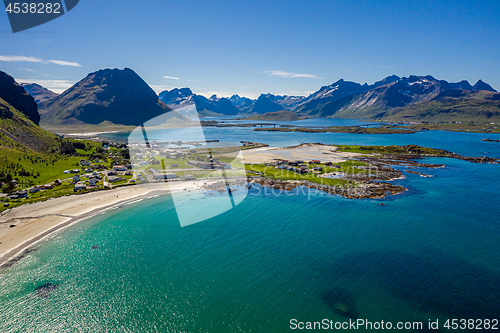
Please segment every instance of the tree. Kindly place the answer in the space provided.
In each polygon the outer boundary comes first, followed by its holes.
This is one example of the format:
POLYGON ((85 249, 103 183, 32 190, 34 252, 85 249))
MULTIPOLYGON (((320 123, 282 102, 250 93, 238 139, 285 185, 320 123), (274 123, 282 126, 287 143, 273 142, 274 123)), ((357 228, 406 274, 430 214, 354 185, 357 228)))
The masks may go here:
POLYGON ((73 142, 73 146, 77 149, 86 150, 86 147, 84 142, 76 141, 77 142, 73 142))
POLYGON ((76 149, 72 142, 67 141, 63 141, 62 143, 61 141, 61 146, 60 150, 62 154, 66 154, 70 155, 76 153, 76 149))
POLYGON ((10 187, 8 183, 6 183, 2 185, 1 189, 2 193, 6 193, 10 192, 10 187))

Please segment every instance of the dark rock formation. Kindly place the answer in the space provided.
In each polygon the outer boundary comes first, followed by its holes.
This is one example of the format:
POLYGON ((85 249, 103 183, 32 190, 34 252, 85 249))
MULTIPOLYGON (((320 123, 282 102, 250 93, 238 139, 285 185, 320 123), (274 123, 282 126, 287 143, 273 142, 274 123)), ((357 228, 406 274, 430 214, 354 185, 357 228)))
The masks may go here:
POLYGON ((33 97, 28 94, 24 88, 20 85, 9 75, 4 72, 0 71, 0 98, 11 105, 16 109, 21 112, 28 118, 38 125, 40 121, 40 116, 37 109, 37 105, 33 97))
POLYGON ((265 95, 261 95, 257 100, 253 106, 251 110, 251 112, 261 114, 272 112, 274 112, 284 110, 284 107, 268 99, 265 95))
POLYGON ((44 102, 39 105, 43 125, 50 126, 76 124, 100 124, 104 122, 123 125, 139 125, 170 110, 163 102, 159 101, 158 97, 142 78, 130 69, 126 68, 122 70, 116 69, 105 69, 90 74, 60 95, 44 102))
POLYGON ((325 304, 336 313, 341 315, 345 317, 354 319, 358 317, 358 311, 356 308, 354 298, 351 293, 343 289, 337 288, 335 289, 326 290, 321 293, 320 297, 325 304))
POLYGON ((59 284, 58 284, 47 283, 43 285, 38 287, 35 289, 36 293, 36 295, 43 298, 47 298, 51 292, 58 288, 59 284))

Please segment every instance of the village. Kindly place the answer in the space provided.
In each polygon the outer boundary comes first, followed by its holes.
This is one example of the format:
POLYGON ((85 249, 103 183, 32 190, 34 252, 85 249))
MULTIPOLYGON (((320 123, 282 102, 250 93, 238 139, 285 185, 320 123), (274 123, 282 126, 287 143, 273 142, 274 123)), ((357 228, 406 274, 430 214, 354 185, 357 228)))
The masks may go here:
MULTIPOLYGON (((0 199, 3 203, 0 211, 20 205, 63 195, 77 194, 145 183, 165 181, 188 181, 197 179, 223 177, 222 171, 226 170, 233 176, 236 169, 239 175, 245 174, 244 165, 240 164, 234 167, 229 163, 235 159, 214 152, 214 156, 209 149, 198 149, 202 145, 197 142, 188 142, 193 149, 182 147, 183 142, 165 143, 160 143, 153 141, 150 145, 114 143, 102 142, 102 147, 92 149, 103 154, 98 157, 81 158, 74 168, 61 170, 56 179, 46 183, 27 186, 22 176, 12 180, 15 186, 14 190, 2 195, 0 199), (162 144, 169 144, 169 147, 162 147, 162 144)), ((239 146, 230 148, 220 148, 225 153, 229 151, 239 152, 239 146)), ((252 147, 249 142, 242 142, 242 147, 248 148, 252 147)))

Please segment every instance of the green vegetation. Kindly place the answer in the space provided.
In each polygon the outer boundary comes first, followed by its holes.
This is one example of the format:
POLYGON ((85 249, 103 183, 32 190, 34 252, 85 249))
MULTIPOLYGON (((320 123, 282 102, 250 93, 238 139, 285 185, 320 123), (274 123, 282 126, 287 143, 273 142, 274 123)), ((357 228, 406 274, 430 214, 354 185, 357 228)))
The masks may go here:
POLYGON ((450 153, 449 151, 438 149, 423 147, 416 145, 410 145, 400 146, 396 145, 382 146, 369 146, 347 145, 336 145, 339 151, 346 151, 355 153, 370 154, 401 154, 408 155, 406 154, 429 155, 445 155, 450 153))
MULTIPOLYGON (((75 193, 73 189, 73 183, 69 181, 64 181, 61 185, 55 186, 51 189, 43 190, 36 193, 29 193, 28 198, 14 199, 10 199, 7 197, 0 198, 0 201, 2 204, 0 207, 0 212, 9 209, 22 205, 43 201, 53 198, 64 196, 71 195, 75 193), (4 208, 3 203, 7 203, 10 205, 4 208)), ((90 189, 78 191, 81 193, 91 192, 104 189, 100 186, 90 189)))
POLYGON ((4 101, 0 99, 0 184, 4 193, 36 185, 42 185, 59 179, 63 179, 73 176, 63 172, 67 170, 77 169, 81 171, 80 160, 83 157, 103 158, 105 155, 100 143, 87 140, 64 139, 43 129, 36 125, 23 114, 4 101))
POLYGON ((406 122, 411 121, 427 121, 435 123, 440 122, 445 122, 449 123, 453 121, 458 122, 500 122, 500 94, 487 91, 468 91, 451 90, 443 92, 435 98, 427 102, 419 103, 400 108, 396 108, 386 112, 382 117, 384 120, 395 121, 402 121, 406 122))
POLYGON ((478 123, 474 122, 465 123, 461 122, 456 122, 452 123, 429 123, 415 124, 404 127, 416 130, 439 130, 455 132, 485 133, 500 133, 500 124, 498 123, 482 122, 478 123))
POLYGON ((6 147, 26 152, 30 150, 48 152, 56 152, 58 148, 60 140, 56 135, 44 130, 31 121, 22 113, 14 108, 4 100, 0 99, 0 146, 6 147))
POLYGON ((309 165, 310 169, 316 166, 320 166, 323 170, 310 173, 300 174, 290 170, 278 169, 272 166, 267 166, 264 164, 250 164, 245 166, 250 175, 254 174, 257 175, 261 175, 267 178, 279 180, 303 180, 326 185, 333 186, 344 186, 348 184, 353 184, 351 181, 343 179, 335 179, 323 177, 318 177, 318 175, 335 172, 341 172, 345 174, 369 174, 369 170, 356 168, 359 166, 369 166, 365 162, 353 160, 337 163, 340 168, 331 167, 321 164, 309 165))
POLYGON ((48 153, 18 150, 0 146, 0 173, 6 175, 10 175, 12 180, 17 180, 19 184, 19 188, 24 188, 36 185, 40 185, 55 181, 57 179, 65 179, 73 176, 71 174, 65 174, 64 171, 78 169, 81 173, 86 167, 80 166, 80 159, 97 158, 105 158, 108 162, 114 160, 106 158, 100 143, 92 141, 82 141, 69 139, 65 139, 60 142, 59 153, 48 153), (85 148, 86 149, 76 149, 74 145, 85 148))

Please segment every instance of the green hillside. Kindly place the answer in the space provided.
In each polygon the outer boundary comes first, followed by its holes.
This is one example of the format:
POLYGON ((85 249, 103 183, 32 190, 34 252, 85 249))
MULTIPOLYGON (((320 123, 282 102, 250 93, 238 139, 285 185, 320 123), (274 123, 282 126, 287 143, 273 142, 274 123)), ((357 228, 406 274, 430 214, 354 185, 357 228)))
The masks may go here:
POLYGON ((51 133, 43 129, 35 124, 24 115, 2 99, 0 99, 0 147, 19 150, 25 152, 30 151, 47 153, 50 152, 56 152, 60 144, 60 140, 57 135, 51 133))
POLYGON ((500 122, 500 93, 496 93, 485 91, 475 91, 451 90, 442 93, 432 100, 428 102, 416 104, 400 108, 393 109, 381 115, 381 118, 393 121, 419 121, 442 122, 460 121, 461 122, 500 122))
MULTIPOLYGON (((78 168, 81 155, 87 155, 96 150, 101 144, 90 141, 80 141, 64 139, 43 129, 36 125, 23 114, 0 98, 0 188, 6 184, 13 190, 12 180, 17 180, 20 188, 47 183, 60 178, 69 178, 63 171, 78 168), (86 150, 76 149, 74 146, 87 149, 86 150)), ((5 192, 7 188, 1 188, 5 192)))

